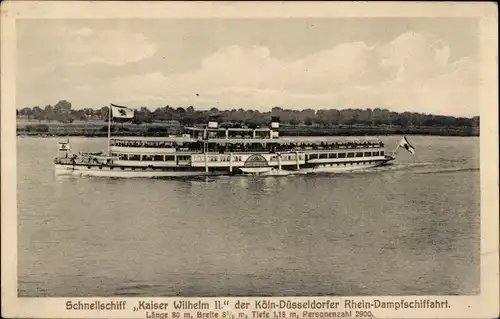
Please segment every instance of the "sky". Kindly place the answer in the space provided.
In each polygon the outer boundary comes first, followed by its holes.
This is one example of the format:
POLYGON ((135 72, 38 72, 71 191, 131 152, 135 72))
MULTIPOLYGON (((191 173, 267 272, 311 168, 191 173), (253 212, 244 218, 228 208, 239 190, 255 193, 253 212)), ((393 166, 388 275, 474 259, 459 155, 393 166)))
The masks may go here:
POLYGON ((478 83, 478 21, 470 18, 311 18, 233 19, 212 18, 208 19, 119 19, 17 20, 16 103, 18 108, 51 105, 65 99, 72 103, 73 109, 100 108, 112 103, 133 107, 148 106, 150 110, 167 105, 174 107, 193 105, 197 109, 250 109, 267 111, 276 106, 292 109, 386 108, 398 112, 412 112, 459 116, 479 116, 478 83))

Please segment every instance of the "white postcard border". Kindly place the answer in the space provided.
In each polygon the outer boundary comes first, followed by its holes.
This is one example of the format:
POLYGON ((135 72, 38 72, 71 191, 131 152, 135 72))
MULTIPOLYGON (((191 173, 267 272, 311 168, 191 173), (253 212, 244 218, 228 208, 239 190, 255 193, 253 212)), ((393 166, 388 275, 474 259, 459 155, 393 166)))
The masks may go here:
MULTIPOLYGON (((497 60, 498 56, 497 7, 492 3, 466 3, 422 2, 402 3, 382 2, 378 3, 344 2, 335 3, 305 2, 286 3, 282 2, 255 3, 249 2, 236 3, 228 2, 217 3, 205 2, 192 3, 182 2, 167 3, 163 2, 82 2, 15 1, 1 3, 1 80, 2 196, 1 234, 2 238, 2 317, 74 318, 146 318, 145 311, 134 312, 133 307, 144 301, 166 302, 170 304, 176 300, 187 300, 209 302, 213 311, 214 301, 228 301, 230 305, 224 307, 225 312, 219 311, 220 319, 229 314, 237 315, 244 310, 234 308, 236 301, 249 302, 253 308, 247 312, 249 318, 257 318, 251 314, 258 300, 279 302, 281 300, 298 302, 330 300, 344 305, 345 300, 372 302, 376 300, 396 302, 403 300, 435 300, 448 301, 450 308, 402 309, 371 309, 376 318, 491 318, 499 316, 498 202, 498 87, 497 60), (392 17, 477 17, 481 22, 480 32, 481 72, 482 83, 480 96, 481 110, 480 146, 481 154, 481 293, 477 296, 438 296, 348 297, 232 298, 141 298, 130 297, 112 298, 17 298, 17 239, 16 178, 15 71, 15 19, 34 18, 186 18, 243 17, 247 18, 280 17, 392 17), (86 311, 66 310, 67 302, 95 302, 100 303, 126 301, 128 309, 124 311, 86 311)), ((181 313, 191 313, 195 319, 198 310, 186 310, 181 313)), ((175 310, 169 309, 170 317, 175 310)))

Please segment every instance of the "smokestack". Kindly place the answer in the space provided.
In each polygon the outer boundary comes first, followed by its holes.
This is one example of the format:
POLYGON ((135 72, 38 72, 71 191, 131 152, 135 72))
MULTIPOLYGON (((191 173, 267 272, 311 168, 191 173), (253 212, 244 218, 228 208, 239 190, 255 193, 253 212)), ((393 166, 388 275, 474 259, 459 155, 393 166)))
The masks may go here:
POLYGON ((279 124, 280 118, 276 116, 273 116, 271 119, 271 139, 274 138, 278 138, 279 136, 279 131, 278 133, 279 128, 279 124))
POLYGON ((218 127, 218 120, 216 116, 211 116, 209 117, 208 128, 210 128, 217 129, 218 127))

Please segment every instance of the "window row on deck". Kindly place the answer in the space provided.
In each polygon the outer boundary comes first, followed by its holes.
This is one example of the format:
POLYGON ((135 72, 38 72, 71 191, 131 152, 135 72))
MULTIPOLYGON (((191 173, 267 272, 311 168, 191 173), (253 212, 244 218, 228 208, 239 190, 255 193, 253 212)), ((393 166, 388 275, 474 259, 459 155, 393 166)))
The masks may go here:
MULTIPOLYGON (((279 152, 299 150, 319 150, 363 148, 379 148, 385 145, 381 142, 351 142, 309 143, 305 142, 301 143, 278 143, 270 141, 268 142, 252 142, 252 141, 236 143, 216 142, 208 142, 206 148, 208 152, 217 152, 221 153, 236 152, 270 152, 275 151, 279 152)), ((111 140, 111 146, 123 147, 146 148, 174 148, 178 151, 203 151, 204 147, 203 142, 185 142, 163 141, 138 141, 116 140, 111 140)))
MULTIPOLYGON (((208 155, 207 157, 207 161, 210 162, 241 162, 242 160, 242 156, 238 155, 233 155, 232 160, 231 159, 229 155, 222 155, 216 156, 212 155, 208 155)), ((204 155, 193 155, 192 157, 192 161, 195 162, 204 162, 204 155)))
MULTIPOLYGON (((110 155, 119 157, 120 160, 141 161, 159 161, 164 162, 186 161, 190 160, 190 156, 186 155, 163 155, 129 154, 113 153, 110 155)), ((325 159, 346 158, 365 157, 384 156, 384 151, 377 151, 375 152, 344 152, 330 153, 310 154, 306 154, 307 159, 313 160, 314 159, 325 159)), ((230 156, 226 155, 220 156, 208 155, 208 161, 213 162, 219 161, 223 162, 225 161, 230 162, 230 156)), ((296 156, 293 154, 280 155, 283 161, 292 160, 296 160, 296 156)), ((233 161, 236 162, 241 161, 241 156, 237 155, 233 155, 233 161)), ((278 155, 273 155, 270 160, 278 160, 278 155)), ((204 160, 204 155, 192 155, 204 160)), ((299 155, 299 159, 303 159, 303 154, 299 155)))
MULTIPOLYGON (((188 161, 192 159, 196 161, 204 161, 204 155, 193 155, 192 157, 189 155, 160 155, 130 154, 126 154, 112 153, 111 156, 117 156, 120 160, 139 161, 158 161, 165 162, 188 161)), ((230 162, 230 156, 218 156, 208 155, 206 160, 210 162, 219 161, 225 161, 230 162)), ((233 155, 233 162, 242 161, 242 156, 237 155, 233 155)))
MULTIPOLYGON (((111 153, 112 156, 118 156, 120 160, 141 161, 162 161, 173 162, 176 160, 175 155, 155 155, 127 154, 111 153)), ((177 156, 180 157, 182 156, 177 156)))
POLYGON ((384 151, 378 151, 374 152, 346 152, 330 153, 314 154, 310 154, 308 155, 308 159, 318 159, 339 158, 346 158, 365 157, 380 156, 384 156, 384 151))
MULTIPOLYGON (((281 160, 284 161, 296 161, 296 155, 281 155, 281 160)), ((273 161, 277 161, 279 156, 275 155, 271 157, 272 162, 273 161)), ((304 159, 304 155, 300 154, 302 155, 299 155, 299 160, 303 160, 304 159)))

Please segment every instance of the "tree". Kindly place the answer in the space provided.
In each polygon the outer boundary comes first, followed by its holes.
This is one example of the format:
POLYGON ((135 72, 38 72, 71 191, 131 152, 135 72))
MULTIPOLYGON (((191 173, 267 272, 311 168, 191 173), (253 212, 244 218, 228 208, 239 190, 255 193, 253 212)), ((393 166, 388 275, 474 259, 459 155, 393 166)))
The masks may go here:
POLYGON ((147 107, 141 107, 140 109, 135 111, 134 114, 133 124, 134 123, 138 124, 145 123, 151 123, 152 121, 152 115, 150 111, 147 107))
POLYGON ((109 114, 110 110, 108 106, 103 106, 103 107, 96 111, 95 114, 96 116, 102 120, 106 120, 104 121, 108 122, 109 114))
POLYGON ((50 123, 51 121, 56 120, 56 115, 54 111, 54 109, 50 104, 46 106, 44 110, 45 120, 46 120, 50 123))
POLYGON ((84 108, 83 110, 86 117, 86 119, 92 119, 94 116, 94 109, 90 108, 84 108))
POLYGON ((178 120, 182 119, 185 115, 186 114, 186 110, 183 108, 182 107, 178 107, 176 110, 177 115, 176 117, 178 120))
POLYGON ((474 116, 472 119, 472 126, 479 127, 480 125, 480 117, 478 116, 474 116))
POLYGON ((180 122, 183 126, 192 126, 194 123, 194 119, 193 119, 189 117, 185 117, 181 119, 180 122))
POLYGON ((60 100, 54 107, 54 112, 57 120, 61 121, 62 122, 68 122, 70 118, 71 112, 71 107, 72 107, 71 103, 65 100, 60 100))
POLYGON ((81 121, 86 121, 88 120, 87 113, 85 110, 75 110, 72 115, 69 119, 70 122, 72 122, 72 120, 76 118, 77 119, 81 121))
POLYGON ((32 115, 32 109, 28 107, 26 107, 20 110, 16 110, 16 115, 25 116, 29 117, 28 118, 28 120, 30 120, 32 115))
MULTIPOLYGON (((275 106, 271 111, 262 112, 257 110, 243 109, 220 110, 214 107, 207 110, 197 110, 191 105, 185 109, 181 107, 174 108, 168 105, 161 107, 152 112, 145 106, 136 111, 134 120, 135 124, 144 122, 177 120, 184 125, 206 124, 210 116, 215 115, 219 117, 219 122, 231 127, 240 127, 244 123, 249 127, 268 126, 272 116, 279 116, 282 123, 288 123, 292 125, 304 124, 308 126, 315 124, 327 127, 331 125, 345 124, 350 125, 396 125, 404 127, 409 126, 427 126, 473 128, 479 127, 479 117, 468 118, 462 117, 444 116, 411 112, 392 112, 387 109, 376 108, 372 109, 322 109, 316 111, 312 109, 294 110, 275 106)), ((86 108, 82 110, 71 110, 71 103, 65 100, 61 100, 53 107, 49 104, 43 109, 38 106, 32 108, 26 107, 15 111, 17 116, 23 116, 40 121, 44 119, 48 121, 58 120, 64 122, 71 122, 75 119, 84 121, 91 118, 98 118, 107 121, 110 107, 106 106, 99 109, 86 108)), ((123 122, 119 119, 114 119, 118 122, 123 122)))
POLYGON ((280 107, 276 106, 272 108, 271 112, 274 114, 276 114, 276 116, 280 116, 278 115, 284 110, 280 107))
POLYGON ((39 106, 35 106, 32 111, 33 115, 33 118, 39 121, 43 120, 45 118, 45 114, 44 110, 42 110, 39 106))
POLYGON ((258 123, 253 119, 246 119, 244 122, 247 127, 253 129, 257 128, 258 127, 258 123))

